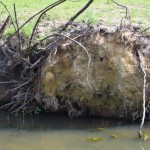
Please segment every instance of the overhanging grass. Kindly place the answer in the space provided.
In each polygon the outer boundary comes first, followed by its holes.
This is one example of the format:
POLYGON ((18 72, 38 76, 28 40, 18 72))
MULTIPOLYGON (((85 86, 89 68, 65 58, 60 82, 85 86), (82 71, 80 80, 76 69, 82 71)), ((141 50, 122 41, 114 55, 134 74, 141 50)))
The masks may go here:
MULTIPOLYGON (((110 1, 108 5, 107 2, 109 0, 95 0, 92 4, 82 15, 77 18, 77 21, 83 21, 83 20, 89 23, 95 23, 100 22, 104 24, 109 24, 107 25, 118 23, 125 15, 125 11, 123 8, 119 7, 110 1)), ((20 25, 31 16, 43 8, 51 3, 56 2, 56 0, 24 0, 26 1, 20 0, 3 0, 3 3, 5 3, 13 16, 14 16, 13 7, 14 2, 16 5, 18 16, 19 23, 20 25)), ((148 0, 115 0, 119 3, 125 5, 129 8, 130 13, 132 22, 137 23, 141 23, 143 27, 145 27, 150 26, 149 22, 150 16, 149 9, 150 11, 150 1, 148 0)), ((48 13, 47 11, 47 15, 46 19, 49 20, 55 20, 62 21, 67 20, 73 15, 82 7, 83 7, 88 0, 81 0, 77 2, 72 2, 68 0, 67 1, 51 10, 48 13)), ((35 19, 25 26, 24 30, 28 30, 27 34, 31 34, 30 33, 35 22, 37 18, 35 18, 35 19)), ((2 5, 0 5, 0 18, 2 19, 6 17, 7 13, 2 5)))

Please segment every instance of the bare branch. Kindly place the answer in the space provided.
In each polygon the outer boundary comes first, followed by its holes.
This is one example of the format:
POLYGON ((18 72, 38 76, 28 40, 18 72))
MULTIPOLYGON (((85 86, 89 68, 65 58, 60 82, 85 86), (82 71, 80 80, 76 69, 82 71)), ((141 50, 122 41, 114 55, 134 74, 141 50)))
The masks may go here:
POLYGON ((10 12, 5 4, 1 1, 0 2, 3 6, 4 6, 10 17, 14 28, 16 32, 16 27, 12 17, 10 12))
POLYGON ((89 2, 80 10, 72 17, 70 19, 62 28, 60 31, 61 32, 65 30, 72 21, 73 21, 82 13, 89 7, 94 0, 89 0, 89 2))
POLYGON ((9 84, 12 83, 10 84, 14 83, 18 83, 18 81, 12 80, 8 81, 0 82, 0 84, 9 84))
POLYGON ((128 18, 129 19, 130 17, 129 11, 128 9, 127 6, 120 4, 116 2, 114 0, 110 0, 117 5, 121 7, 125 8, 126 11, 125 18, 128 18), (129 14, 129 16, 128 15, 129 14), (129 18, 128 17, 129 17, 129 18))
POLYGON ((150 29, 150 27, 149 27, 145 29, 140 32, 141 33, 143 33, 150 29))
MULTIPOLYGON (((53 4, 55 3, 51 4, 43 9, 37 13, 35 14, 31 17, 24 23, 19 27, 20 28, 16 30, 8 39, 4 44, 0 46, 0 49, 2 47, 9 42, 12 37, 18 32, 18 30, 22 29, 26 24, 38 15, 44 11, 48 8, 52 6, 50 5, 55 5, 53 4)), ((59 0, 59 2, 62 1, 67 1, 65 0, 59 0)), ((58 2, 57 0, 56 4, 58 2)))
POLYGON ((0 107, 0 109, 2 109, 10 106, 16 103, 16 101, 11 101, 13 102, 10 102, 0 107))
POLYGON ((33 35, 34 37, 35 30, 37 26, 38 25, 40 20, 45 13, 56 6, 66 1, 67 0, 63 0, 61 1, 56 2, 52 4, 51 5, 51 6, 42 12, 37 21, 33 29, 33 31, 30 37, 29 42, 29 49, 32 41, 33 35))
POLYGON ((40 62, 46 58, 46 56, 44 56, 42 57, 31 66, 30 69, 32 69, 37 66, 40 62))
POLYGON ((8 16, 5 21, 0 30, 0 35, 1 33, 0 38, 0 40, 2 36, 9 21, 10 16, 8 16))
POLYGON ((26 82, 22 84, 17 87, 10 90, 7 92, 12 92, 18 89, 19 89, 24 86, 31 82, 34 78, 36 76, 34 76, 31 78, 26 82))
POLYGON ((15 20, 17 28, 18 33, 17 31, 19 42, 19 50, 20 52, 22 48, 21 41, 20 31, 18 30, 19 28, 17 16, 16 9, 16 7, 14 3, 14 8, 15 20))

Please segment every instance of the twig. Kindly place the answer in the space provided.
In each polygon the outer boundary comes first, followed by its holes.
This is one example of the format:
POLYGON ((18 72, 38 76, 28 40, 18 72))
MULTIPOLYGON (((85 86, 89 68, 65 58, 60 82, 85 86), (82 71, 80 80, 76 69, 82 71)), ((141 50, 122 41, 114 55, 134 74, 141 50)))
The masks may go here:
POLYGON ((6 104, 0 107, 0 109, 2 109, 6 107, 8 107, 16 103, 16 101, 12 101, 12 102, 6 104))
MULTIPOLYGON (((20 28, 16 30, 8 39, 4 44, 0 46, 0 49, 2 47, 9 42, 12 37, 18 32, 18 30, 22 29, 26 24, 38 15, 48 8, 52 5, 55 5, 53 4, 55 3, 51 4, 43 9, 37 13, 35 14, 31 17, 24 23, 19 27, 20 28)), ((58 0, 61 1, 65 1, 63 0, 58 0)), ((57 0, 56 4, 58 2, 57 0)))
POLYGON ((31 66, 30 69, 32 69, 40 63, 40 62, 46 58, 46 56, 43 56, 31 66))
POLYGON ((145 32, 150 29, 150 27, 149 27, 145 29, 140 32, 140 34, 145 32))
POLYGON ((25 106, 32 101, 32 97, 31 96, 28 100, 27 98, 29 97, 27 96, 31 94, 29 93, 28 93, 30 89, 30 86, 27 90, 27 92, 25 94, 25 98, 23 100, 23 105, 21 101, 21 104, 17 109, 12 112, 12 113, 20 111, 22 108, 23 110, 25 106))
POLYGON ((18 81, 12 80, 10 81, 8 81, 0 82, 0 84, 7 84, 14 83, 18 83, 18 81))
POLYGON ((14 105, 13 104, 9 110, 10 111, 12 111, 15 107, 19 105, 21 103, 18 101, 14 101, 16 102, 14 105))
POLYGON ((65 35, 57 33, 55 33, 55 35, 62 36, 72 41, 77 44, 84 49, 88 57, 89 57, 89 54, 87 50, 82 44, 71 38, 65 35))
POLYGON ((143 64, 142 63, 142 56, 138 50, 138 53, 140 61, 140 67, 144 75, 143 86, 143 112, 142 119, 139 132, 139 137, 142 137, 143 132, 142 134, 142 129, 144 125, 145 117, 146 110, 145 106, 146 102, 146 71, 143 64))
POLYGON ((80 10, 72 17, 71 18, 62 28, 60 31, 61 32, 65 30, 72 21, 73 21, 82 13, 89 7, 94 0, 89 0, 89 2, 80 10))
MULTIPOLYGON (((33 48, 34 50, 34 46, 35 47, 47 39, 54 36, 62 36, 62 35, 58 33, 54 33, 54 34, 49 35, 45 37, 38 42, 34 44, 31 48, 32 49, 33 48)), ((80 34, 79 36, 74 38, 74 40, 77 38, 81 36, 80 34)), ((44 51, 46 49, 45 47, 44 51)))
POLYGON ((5 4, 4 4, 1 0, 0 3, 4 6, 10 17, 14 28, 16 32, 16 27, 13 20, 10 12, 5 4))
POLYGON ((111 0, 112 2, 121 7, 125 8, 126 12, 125 18, 128 18, 128 13, 129 15, 129 19, 130 17, 129 11, 127 7, 128 6, 122 5, 118 3, 113 0, 111 0))
POLYGON ((49 35, 45 37, 38 42, 33 45, 30 49, 34 49, 34 48, 45 40, 51 37, 56 36, 56 34, 53 34, 49 35))
POLYGON ((19 28, 17 16, 16 9, 16 7, 14 3, 14 8, 15 20, 17 28, 18 33, 19 45, 19 52, 23 51, 22 50, 21 41, 20 31, 18 30, 19 28))
POLYGON ((10 16, 8 16, 5 21, 0 30, 0 35, 1 33, 0 38, 0 40, 2 36, 9 21, 10 16))
POLYGON ((11 113, 19 112, 23 107, 25 107, 31 100, 30 98, 28 101, 24 101, 24 103, 15 110, 11 113))
POLYGON ((24 86, 31 82, 34 78, 36 76, 34 76, 31 78, 26 82, 17 87, 12 89, 6 92, 12 92, 18 89, 19 89, 24 86))
POLYGON ((72 2, 79 2, 81 0, 69 0, 72 2))
POLYGON ((62 1, 58 1, 52 4, 51 5, 51 6, 42 12, 37 21, 33 29, 33 31, 30 37, 29 42, 29 50, 30 48, 30 44, 31 46, 32 39, 34 35, 35 31, 36 28, 39 23, 40 20, 45 13, 56 6, 66 1, 67 0, 60 0, 62 1))

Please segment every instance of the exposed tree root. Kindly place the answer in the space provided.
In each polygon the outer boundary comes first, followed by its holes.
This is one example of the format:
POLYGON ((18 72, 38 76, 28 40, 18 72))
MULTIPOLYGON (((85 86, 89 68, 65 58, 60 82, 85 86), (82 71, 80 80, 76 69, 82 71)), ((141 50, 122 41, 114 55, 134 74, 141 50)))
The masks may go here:
MULTIPOLYGON (((37 85, 39 77, 39 73, 41 70, 41 66, 46 58, 50 55, 52 58, 56 56, 62 51, 62 46, 65 42, 66 47, 77 45, 83 50, 86 55, 86 60, 88 60, 85 72, 86 72, 86 78, 87 84, 92 90, 93 97, 95 96, 102 97, 101 91, 98 91, 90 82, 89 74, 92 60, 91 54, 88 48, 84 45, 85 43, 84 37, 88 38, 89 36, 97 34, 101 34, 105 35, 111 39, 111 36, 116 34, 117 41, 121 45, 123 42, 126 47, 125 51, 127 51, 129 46, 133 52, 132 52, 137 59, 144 76, 143 91, 143 108, 142 119, 139 132, 139 136, 142 137, 142 128, 143 128, 146 115, 147 100, 146 99, 146 81, 148 76, 143 63, 145 58, 146 53, 143 54, 142 48, 147 44, 142 45, 142 41, 141 34, 150 28, 145 29, 140 34, 137 30, 140 28, 135 28, 130 25, 124 26, 120 25, 115 27, 108 27, 100 25, 96 27, 92 27, 86 24, 82 23, 74 23, 73 21, 85 10, 89 7, 93 0, 89 0, 86 5, 65 24, 59 29, 58 33, 54 33, 34 43, 32 39, 33 39, 35 35, 35 31, 44 13, 62 3, 67 0, 60 0, 46 7, 34 15, 29 19, 21 26, 19 28, 17 17, 16 9, 14 4, 15 20, 15 26, 17 26, 15 33, 11 36, 5 42, 0 45, 0 60, 2 55, 2 66, 0 72, 3 78, 8 74, 9 74, 7 79, 3 81, 0 77, 0 85, 9 85, 5 91, 5 94, 12 98, 9 102, 6 103, 4 102, 0 109, 4 109, 9 111, 15 113, 23 111, 28 112, 34 112, 35 107, 38 105, 36 96, 37 88, 36 83, 37 85), (33 29, 33 31, 27 44, 27 52, 22 52, 22 44, 20 34, 20 29, 30 21, 37 15, 40 15, 33 29), (9 43, 16 35, 19 42, 19 50, 9 47, 9 43), (71 30, 68 30, 67 29, 68 25, 71 25, 71 30), (42 46, 44 41, 47 42, 46 46, 42 46), (137 51, 139 45, 141 46, 139 51, 137 51), (44 47, 40 48, 39 49, 39 45, 44 47), (129 36, 125 34, 129 34, 129 36), (66 32, 63 31, 67 30, 66 32)), ((63 103, 67 106, 67 110, 68 114, 71 118, 79 117, 85 110, 82 102, 78 105, 79 109, 75 107, 72 101, 69 98, 61 101, 63 103)), ((47 97, 42 101, 46 101, 48 106, 53 110, 56 111, 60 105, 59 100, 56 95, 47 97)), ((0 38, 2 38, 5 29, 9 21, 9 15, 0 29, 0 38)), ((129 18, 129 12, 127 7, 116 2, 112 0, 116 4, 126 9, 125 18, 129 18)), ((106 93, 111 96, 115 93, 110 93, 109 84, 106 88, 106 93)), ((133 116, 140 117, 139 112, 141 112, 136 110, 133 116)), ((108 71, 113 70, 113 66, 106 68, 108 71)), ((104 60, 103 56, 98 59, 102 63, 104 60)), ((99 41, 103 43, 103 39, 99 36, 99 41)), ((127 112, 131 108, 126 108, 125 108, 127 112)), ((96 106, 100 109, 102 109, 100 106, 96 106)), ((131 94, 136 91, 132 90, 131 94)), ((98 46, 101 47, 102 43, 98 46)), ((68 83, 68 87, 71 85, 68 83)), ((122 88, 121 86, 118 88, 122 88)))

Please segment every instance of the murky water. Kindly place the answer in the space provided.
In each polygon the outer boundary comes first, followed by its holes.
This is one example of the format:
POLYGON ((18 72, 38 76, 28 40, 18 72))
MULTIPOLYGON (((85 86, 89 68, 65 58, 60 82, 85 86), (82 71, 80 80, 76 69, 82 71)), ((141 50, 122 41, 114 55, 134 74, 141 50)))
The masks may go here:
MULTIPOLYGON (((97 118, 89 118, 70 120, 68 117, 55 115, 41 115, 26 117, 18 117, 7 115, 9 114, 0 113, 0 150, 150 150, 150 140, 145 141, 141 142, 137 137, 137 133, 139 128, 139 124, 131 123, 129 124, 125 122, 120 121, 104 120, 97 118), (100 140, 92 142, 86 139, 91 138, 100 138, 100 140), (95 129, 99 127, 99 131, 90 131, 90 129, 95 129), (110 137, 114 134, 117 138, 110 137)), ((147 122, 145 126, 145 131, 150 134, 150 122, 147 122)))

